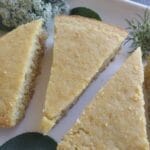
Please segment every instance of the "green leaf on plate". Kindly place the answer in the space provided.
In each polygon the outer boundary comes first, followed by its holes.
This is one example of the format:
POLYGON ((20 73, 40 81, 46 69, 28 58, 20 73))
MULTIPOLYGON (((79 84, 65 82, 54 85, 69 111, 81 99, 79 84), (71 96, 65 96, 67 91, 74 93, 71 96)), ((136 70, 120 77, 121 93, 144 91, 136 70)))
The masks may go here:
POLYGON ((45 136, 39 133, 25 133, 20 135, 19 135, 13 138, 8 141, 3 145, 0 148, 0 150, 56 150, 57 144, 54 140, 47 136, 45 136))
POLYGON ((73 8, 70 12, 70 15, 79 15, 84 17, 93 18, 97 20, 101 20, 100 21, 102 20, 100 16, 94 11, 88 8, 84 7, 75 7, 77 8, 73 8))

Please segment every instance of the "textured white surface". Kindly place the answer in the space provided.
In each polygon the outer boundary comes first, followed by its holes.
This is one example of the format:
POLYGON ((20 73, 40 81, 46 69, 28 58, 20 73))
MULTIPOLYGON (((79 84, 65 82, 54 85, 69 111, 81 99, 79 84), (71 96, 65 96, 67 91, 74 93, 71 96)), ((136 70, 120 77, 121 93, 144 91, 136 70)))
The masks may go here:
MULTIPOLYGON (((48 79, 49 74, 50 62, 50 50, 48 50, 44 58, 43 63, 43 67, 41 75, 38 78, 37 84, 33 98, 28 109, 25 117, 19 125, 14 128, 10 129, 0 129, 0 145, 9 139, 17 135, 22 133, 27 132, 37 131, 41 115, 43 102, 44 102, 44 97, 48 79)), ((130 4, 126 2, 128 1, 122 0, 123 1, 117 0, 113 0, 109 1, 103 0, 70 0, 71 5, 72 7, 81 6, 86 6, 93 9, 99 13, 104 21, 121 27, 126 27, 126 23, 125 20, 126 18, 131 19, 129 18, 135 17, 136 13, 140 13, 141 14, 145 11, 145 7, 140 5, 136 5, 132 3, 130 4)), ((98 78, 88 89, 83 95, 80 99, 79 103, 78 103, 65 119, 49 134, 59 142, 61 137, 62 139, 63 134, 70 128, 75 121, 76 119, 79 115, 81 111, 96 93, 100 87, 102 87, 106 81, 115 71, 119 69, 120 66, 126 58, 127 56, 126 50, 127 52, 129 48, 125 48, 125 50, 116 61, 107 71, 102 73, 98 78)))
POLYGON ((150 5, 150 1, 148 0, 131 0, 133 1, 147 5, 150 5))

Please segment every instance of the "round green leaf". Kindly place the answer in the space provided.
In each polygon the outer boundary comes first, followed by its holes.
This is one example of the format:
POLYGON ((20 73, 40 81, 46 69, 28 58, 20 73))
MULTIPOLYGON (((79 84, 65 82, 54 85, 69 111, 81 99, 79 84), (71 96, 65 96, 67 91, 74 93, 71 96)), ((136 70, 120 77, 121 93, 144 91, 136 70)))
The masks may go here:
POLYGON ((88 8, 84 7, 75 7, 77 8, 73 8, 70 12, 70 15, 79 15, 84 17, 93 18, 97 20, 101 20, 100 21, 102 20, 100 16, 94 11, 88 8))
POLYGON ((8 141, 3 145, 0 148, 0 150, 56 150, 57 144, 54 140, 47 136, 45 136, 39 133, 25 133, 20 135, 19 135, 13 138, 8 141))

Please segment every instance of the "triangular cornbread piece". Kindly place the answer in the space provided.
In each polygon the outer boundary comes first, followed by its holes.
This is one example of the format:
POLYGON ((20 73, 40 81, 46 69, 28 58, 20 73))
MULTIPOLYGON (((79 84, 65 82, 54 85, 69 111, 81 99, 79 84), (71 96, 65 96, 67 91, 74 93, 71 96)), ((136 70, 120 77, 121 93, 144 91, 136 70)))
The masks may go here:
POLYGON ((30 97, 32 93, 32 89, 34 84, 35 76, 36 76, 40 58, 43 52, 43 50, 40 44, 40 38, 42 31, 42 26, 43 22, 42 20, 38 20, 19 27, 11 32, 0 38, 0 127, 11 127, 15 125, 24 115, 25 109, 30 99, 30 97))
POLYGON ((81 17, 65 16, 60 16, 56 18, 55 29, 56 33, 55 34, 55 40, 53 52, 53 62, 51 70, 51 74, 46 96, 46 100, 44 110, 41 127, 43 132, 47 133, 63 115, 64 115, 68 108, 72 106, 91 81, 93 80, 96 74, 104 69, 119 50, 121 44, 125 38, 127 34, 125 31, 98 21, 81 17))
POLYGON ((69 149, 76 150, 74 149, 81 150, 87 149, 92 150, 149 150, 148 142, 146 132, 146 125, 144 107, 143 90, 142 92, 143 80, 143 69, 140 49, 139 49, 133 53, 124 64, 121 68, 112 78, 106 85, 103 89, 99 91, 97 95, 85 110, 82 114, 79 119, 74 126, 64 138, 58 147, 58 150, 71 150, 69 149))
POLYGON ((150 139, 150 56, 148 57, 147 58, 147 63, 145 67, 145 71, 144 75, 145 79, 144 80, 144 84, 145 96, 146 102, 147 116, 147 121, 148 133, 149 141, 150 139))

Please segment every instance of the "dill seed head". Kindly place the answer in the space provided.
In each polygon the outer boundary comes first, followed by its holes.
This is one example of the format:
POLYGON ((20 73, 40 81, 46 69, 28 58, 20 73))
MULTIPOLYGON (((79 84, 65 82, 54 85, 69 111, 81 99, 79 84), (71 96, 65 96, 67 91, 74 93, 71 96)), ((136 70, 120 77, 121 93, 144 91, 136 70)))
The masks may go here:
POLYGON ((127 38, 127 41, 132 41, 132 47, 134 48, 141 47, 144 56, 146 55, 150 55, 150 10, 147 9, 144 14, 144 16, 142 16, 138 14, 137 13, 138 18, 137 19, 135 18, 131 20, 126 20, 128 24, 129 27, 127 28, 129 32, 129 34, 127 38))

